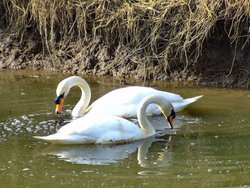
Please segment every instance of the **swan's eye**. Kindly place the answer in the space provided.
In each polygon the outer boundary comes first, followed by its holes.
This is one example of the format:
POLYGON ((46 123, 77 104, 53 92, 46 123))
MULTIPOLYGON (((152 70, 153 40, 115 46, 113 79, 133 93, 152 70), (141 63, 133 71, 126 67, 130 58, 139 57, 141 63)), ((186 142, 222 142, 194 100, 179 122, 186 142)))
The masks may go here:
POLYGON ((62 94, 57 97, 56 96, 55 103, 56 104, 60 104, 61 99, 64 98, 64 93, 62 93, 62 94))

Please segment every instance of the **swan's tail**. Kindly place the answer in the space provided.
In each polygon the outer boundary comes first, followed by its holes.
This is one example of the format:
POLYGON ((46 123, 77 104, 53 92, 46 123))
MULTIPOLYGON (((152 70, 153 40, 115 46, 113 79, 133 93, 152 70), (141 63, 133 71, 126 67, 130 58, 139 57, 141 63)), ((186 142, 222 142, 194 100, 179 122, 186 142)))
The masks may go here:
POLYGON ((51 135, 45 136, 34 136, 34 138, 41 140, 42 140, 55 144, 70 144, 76 141, 74 140, 70 137, 68 135, 64 135, 56 133, 51 135))
POLYGON ((82 143, 89 144, 94 143, 94 139, 92 137, 77 135, 71 135, 55 133, 55 134, 50 135, 46 136, 34 136, 34 138, 42 140, 55 144, 84 144, 82 143))
POLYGON ((196 101, 202 97, 203 97, 203 95, 199 95, 201 96, 198 96, 190 98, 185 99, 181 101, 177 101, 173 102, 172 103, 176 112, 178 112, 182 110, 190 104, 196 101))
POLYGON ((55 142, 62 139, 63 138, 60 138, 56 135, 58 134, 52 134, 54 135, 42 136, 34 136, 34 138, 41 140, 47 141, 50 142, 55 142))

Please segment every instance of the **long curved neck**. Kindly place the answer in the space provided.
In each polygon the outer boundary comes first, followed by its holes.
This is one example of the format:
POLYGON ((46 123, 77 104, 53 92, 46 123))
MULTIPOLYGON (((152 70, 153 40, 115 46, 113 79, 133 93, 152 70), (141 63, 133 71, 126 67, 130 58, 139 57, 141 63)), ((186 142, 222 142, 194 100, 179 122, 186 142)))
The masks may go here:
POLYGON ((87 82, 83 79, 79 77, 75 77, 74 81, 70 83, 72 83, 70 88, 76 86, 78 86, 81 90, 81 97, 80 99, 72 111, 72 116, 74 117, 78 117, 83 115, 90 102, 91 98, 91 91, 89 86, 87 82))
POLYGON ((138 108, 137 112, 138 122, 139 120, 139 125, 142 130, 146 135, 144 135, 148 137, 154 135, 156 133, 154 128, 148 119, 146 113, 146 109, 149 104, 153 102, 149 101, 150 100, 144 100, 146 101, 142 103, 141 104, 138 108))
POLYGON ((163 97, 164 96, 158 95, 152 95, 143 99, 140 103, 138 107, 137 114, 139 124, 142 130, 145 134, 145 137, 147 137, 155 135, 156 133, 154 128, 148 119, 146 113, 146 108, 147 108, 149 104, 153 103, 156 104, 166 118, 170 115, 170 113, 173 108, 172 104, 163 97))

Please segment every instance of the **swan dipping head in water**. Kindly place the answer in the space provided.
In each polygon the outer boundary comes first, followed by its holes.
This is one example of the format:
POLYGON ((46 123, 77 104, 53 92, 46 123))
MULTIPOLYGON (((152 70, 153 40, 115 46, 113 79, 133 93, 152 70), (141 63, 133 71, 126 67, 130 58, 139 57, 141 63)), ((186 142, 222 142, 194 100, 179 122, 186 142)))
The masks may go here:
MULTIPOLYGON (((107 93, 95 101, 89 106, 90 101, 91 97, 91 91, 89 86, 87 82, 82 78, 78 76, 71 76, 61 81, 58 85, 56 92, 57 97, 55 101, 56 105, 56 114, 61 113, 63 104, 65 99, 69 92, 72 87, 76 86, 81 89, 81 98, 73 109, 71 114, 73 118, 77 118, 83 116, 87 114, 93 114, 97 115, 99 114, 112 115, 127 118, 137 118, 137 111, 139 104, 142 100, 144 98, 150 95, 157 94, 163 96, 165 100, 169 101, 173 106, 176 113, 182 110, 190 104, 198 100, 203 96, 198 96, 190 98, 185 99, 179 95, 174 93, 158 90, 150 87, 134 86, 130 86, 113 90, 107 93)), ((146 112, 147 116, 160 115, 161 112, 155 103, 148 106, 146 112)))
POLYGON ((56 92, 57 97, 56 98, 55 100, 56 106, 55 114, 59 114, 62 112, 62 108, 64 104, 64 101, 69 92, 72 87, 77 86, 81 89, 81 92, 82 94, 80 99, 72 111, 72 116, 75 117, 79 117, 83 115, 90 102, 91 98, 91 91, 89 86, 87 82, 82 78, 78 76, 72 76, 70 77, 65 79, 60 82, 57 87, 56 92))
POLYGON ((173 128, 173 121, 175 114, 172 104, 168 101, 162 96, 158 94, 155 94, 144 97, 138 106, 137 113, 138 120, 139 126, 136 124, 126 119, 116 116, 112 115, 98 114, 88 114, 73 121, 60 128, 57 133, 51 135, 45 136, 35 136, 35 138, 45 140, 57 144, 111 144, 124 143, 147 138, 155 135, 156 133, 155 129, 148 119, 146 113, 147 108, 151 103, 156 104, 159 109, 167 120, 169 125, 172 130, 173 128))

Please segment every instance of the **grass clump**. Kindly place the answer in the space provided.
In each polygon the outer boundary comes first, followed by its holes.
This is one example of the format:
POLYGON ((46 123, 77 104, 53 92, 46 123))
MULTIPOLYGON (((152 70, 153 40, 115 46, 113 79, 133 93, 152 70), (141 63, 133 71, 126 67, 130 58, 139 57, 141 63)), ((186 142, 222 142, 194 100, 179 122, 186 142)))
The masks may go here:
MULTIPOLYGON (((247 0, 151 0, 144 1, 140 0, 115 0, 111 1, 107 0, 3 0, 0 2, 1 34, 9 33, 23 43, 24 38, 31 37, 36 40, 40 40, 44 50, 56 62, 57 54, 59 49, 73 59, 74 53, 72 49, 79 51, 83 44, 95 41, 107 50, 108 55, 111 59, 117 54, 117 50, 125 47, 127 52, 127 57, 132 57, 139 54, 147 64, 161 64, 166 71, 169 66, 169 62, 177 60, 182 63, 180 65, 185 70, 188 66, 191 58, 195 62, 202 52, 204 42, 212 36, 220 37, 221 31, 225 34, 229 42, 232 47, 245 49, 249 42, 249 28, 250 2, 247 0)), ((94 52, 98 49, 96 44, 94 52)), ((90 45, 89 48, 94 47, 90 45)))

